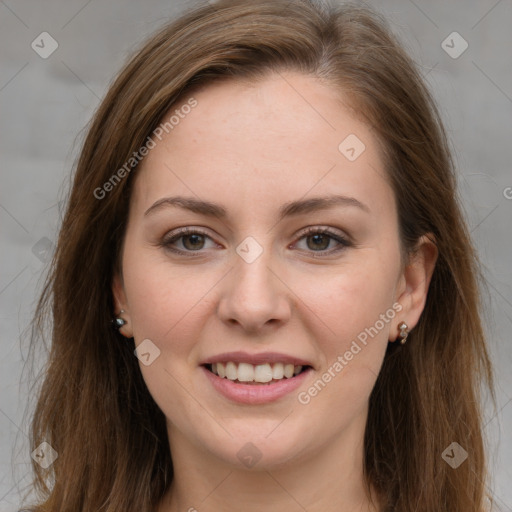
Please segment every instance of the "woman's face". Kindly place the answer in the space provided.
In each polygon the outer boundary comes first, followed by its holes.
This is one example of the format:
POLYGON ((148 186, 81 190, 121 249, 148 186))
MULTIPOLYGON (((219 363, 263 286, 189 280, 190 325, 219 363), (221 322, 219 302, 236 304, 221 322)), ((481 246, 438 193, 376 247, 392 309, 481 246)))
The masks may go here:
POLYGON ((134 338, 139 352, 141 372, 152 396, 167 418, 172 453, 190 450, 226 463, 271 466, 310 457, 336 445, 360 451, 369 397, 382 363, 388 341, 396 341, 402 319, 413 328, 424 304, 415 299, 401 266, 396 204, 385 174, 374 134, 343 107, 336 90, 309 76, 288 72, 251 85, 230 81, 214 84, 193 95, 198 105, 188 110, 176 105, 165 119, 180 109, 179 121, 159 139, 138 168, 122 255, 122 279, 114 279, 115 303, 129 322, 121 331, 134 338), (307 370, 292 377, 300 365, 307 370), (177 232, 186 227, 189 235, 177 232))

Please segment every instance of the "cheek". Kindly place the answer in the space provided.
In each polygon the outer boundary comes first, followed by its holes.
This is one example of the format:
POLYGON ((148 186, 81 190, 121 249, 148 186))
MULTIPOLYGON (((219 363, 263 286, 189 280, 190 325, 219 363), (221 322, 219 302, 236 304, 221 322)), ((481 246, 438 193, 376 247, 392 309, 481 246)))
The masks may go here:
POLYGON ((389 329, 396 312, 393 308, 392 284, 389 278, 383 278, 383 274, 376 274, 361 270, 342 273, 330 282, 327 290, 311 292, 305 300, 315 313, 315 339, 321 354, 322 366, 319 370, 314 382, 299 395, 299 402, 305 405, 305 410, 314 411, 320 422, 322 418, 329 417, 332 424, 329 428, 333 433, 360 415, 367 406, 368 400, 380 370, 388 344, 389 329))
MULTIPOLYGON (((322 278, 315 276, 307 278, 300 287, 301 298, 316 316, 317 334, 321 334, 318 328, 328 335, 322 339, 328 340, 325 352, 332 356, 348 349, 352 340, 359 339, 363 341, 366 333, 369 339, 377 339, 388 340, 390 321, 395 313, 392 307, 394 295, 395 275, 392 264, 387 265, 387 272, 381 260, 369 254, 366 258, 361 254, 357 264, 347 265, 322 278), (371 328, 377 324, 378 334, 371 328), (368 336, 368 330, 373 334, 368 336)), ((316 338, 322 340, 321 335, 316 338)))
POLYGON ((155 339, 162 343, 166 340, 172 339, 178 341, 183 338, 183 330, 188 325, 200 322, 198 314, 208 302, 208 295, 213 290, 218 279, 212 271, 198 265, 188 267, 176 265, 157 254, 138 251, 137 257, 126 256, 124 277, 126 292, 129 299, 130 315, 134 330, 134 335, 136 342, 145 338, 155 339))
POLYGON ((187 269, 183 266, 179 267, 161 259, 157 261, 153 254, 145 254, 140 250, 137 257, 126 256, 124 277, 136 347, 149 338, 158 348, 160 354, 147 367, 141 360, 140 367, 142 375, 150 393, 157 404, 169 420, 183 429, 190 428, 187 421, 195 418, 199 422, 201 412, 186 390, 193 390, 194 380, 190 373, 190 363, 195 354, 194 349, 203 329, 205 320, 211 316, 209 296, 214 290, 219 278, 210 270, 201 270, 199 265, 187 269))
MULTIPOLYGON (((345 351, 353 340, 367 332, 392 305, 394 274, 391 253, 387 259, 379 249, 358 250, 341 265, 333 267, 317 267, 307 272, 286 270, 282 277, 294 291, 289 298, 293 315, 297 315, 305 328, 313 333, 317 343, 324 343, 323 354, 331 358, 345 351)), ((191 348, 186 340, 193 339, 200 331, 202 325, 212 321, 211 317, 215 312, 214 302, 219 300, 216 288, 225 272, 204 263, 190 266, 176 265, 151 252, 137 251, 128 251, 123 262, 125 283, 136 344, 146 338, 153 339, 167 348, 171 339, 173 352, 177 353, 191 348)), ((389 323, 380 328, 376 338, 388 339, 389 323)))
POLYGON ((324 364, 313 389, 306 390, 302 404, 310 400, 317 403, 315 407, 329 411, 335 423, 343 423, 365 408, 381 367, 388 344, 391 323, 398 313, 394 307, 394 289, 400 263, 393 256, 393 251, 389 251, 389 258, 383 257, 383 252, 369 251, 365 257, 345 271, 341 271, 329 285, 327 292, 311 294, 311 301, 316 303, 315 310, 323 321, 330 329, 330 335, 324 338, 318 337, 322 344, 322 351, 325 357, 324 364))

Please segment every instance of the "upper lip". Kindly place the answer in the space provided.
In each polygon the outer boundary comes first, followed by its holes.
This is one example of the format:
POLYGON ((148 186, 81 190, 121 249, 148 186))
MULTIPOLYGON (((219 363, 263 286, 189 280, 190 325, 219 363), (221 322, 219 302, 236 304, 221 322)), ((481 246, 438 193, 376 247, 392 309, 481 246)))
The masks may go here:
POLYGON ((236 351, 219 354, 209 357, 200 362, 200 365, 206 365, 220 362, 223 363, 227 362, 248 363, 254 365, 258 365, 268 363, 275 363, 292 364, 296 366, 312 366, 312 363, 306 360, 285 354, 274 352, 268 352, 253 354, 241 351, 236 351))

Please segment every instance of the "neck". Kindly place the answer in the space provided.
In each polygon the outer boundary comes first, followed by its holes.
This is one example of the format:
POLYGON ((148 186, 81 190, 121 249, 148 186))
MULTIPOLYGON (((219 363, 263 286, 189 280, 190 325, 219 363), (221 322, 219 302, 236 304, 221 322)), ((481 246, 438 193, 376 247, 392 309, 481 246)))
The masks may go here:
POLYGON ((261 467, 256 466, 251 469, 241 469, 200 450, 178 431, 170 426, 169 434, 174 470, 174 480, 157 512, 230 512, 242 508, 246 512, 276 512, 284 510, 292 510, 314 512, 378 512, 377 501, 374 497, 375 506, 369 501, 365 488, 363 476, 363 445, 364 417, 355 422, 337 439, 330 439, 312 454, 302 454, 285 465, 261 467))

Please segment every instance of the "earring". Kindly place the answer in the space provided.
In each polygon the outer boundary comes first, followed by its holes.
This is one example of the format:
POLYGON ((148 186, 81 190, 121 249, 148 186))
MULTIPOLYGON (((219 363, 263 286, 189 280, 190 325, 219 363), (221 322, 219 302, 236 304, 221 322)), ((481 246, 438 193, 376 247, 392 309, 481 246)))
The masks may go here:
MULTIPOLYGON (((115 328, 119 329, 125 325, 128 322, 121 317, 119 316, 112 320, 115 328)), ((121 310, 119 314, 120 315, 126 311, 122 310, 121 310)))
POLYGON ((400 330, 400 342, 402 345, 406 343, 409 333, 407 324, 405 322, 401 322, 398 327, 400 330))

